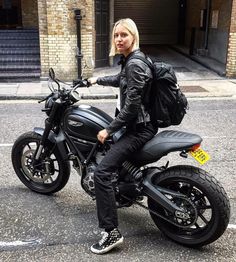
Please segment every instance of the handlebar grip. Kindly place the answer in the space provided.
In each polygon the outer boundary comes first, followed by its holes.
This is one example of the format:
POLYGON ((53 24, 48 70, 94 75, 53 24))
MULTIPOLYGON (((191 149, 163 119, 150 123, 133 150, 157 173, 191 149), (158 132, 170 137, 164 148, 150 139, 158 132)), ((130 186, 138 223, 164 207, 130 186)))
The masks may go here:
POLYGON ((78 85, 80 87, 87 87, 91 86, 91 83, 87 80, 89 79, 76 79, 74 80, 73 81, 73 87, 77 86, 78 85))

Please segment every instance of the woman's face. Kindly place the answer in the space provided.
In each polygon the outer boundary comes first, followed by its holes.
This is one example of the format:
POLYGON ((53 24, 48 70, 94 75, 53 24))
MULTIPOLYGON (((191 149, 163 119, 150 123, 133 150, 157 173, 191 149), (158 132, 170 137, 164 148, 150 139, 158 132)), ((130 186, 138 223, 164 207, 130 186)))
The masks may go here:
POLYGON ((114 36, 114 40, 116 48, 121 55, 122 53, 125 57, 126 56, 133 51, 132 50, 134 39, 133 35, 123 26, 119 24, 118 24, 115 29, 114 36))

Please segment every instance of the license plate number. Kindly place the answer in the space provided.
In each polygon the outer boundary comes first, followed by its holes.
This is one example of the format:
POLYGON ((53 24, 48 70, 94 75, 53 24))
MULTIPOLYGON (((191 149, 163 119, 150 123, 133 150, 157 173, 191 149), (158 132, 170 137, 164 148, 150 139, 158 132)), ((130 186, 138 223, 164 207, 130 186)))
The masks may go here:
POLYGON ((200 163, 202 165, 206 163, 206 162, 210 160, 210 155, 202 149, 200 148, 196 149, 198 150, 190 151, 190 153, 194 159, 200 163))

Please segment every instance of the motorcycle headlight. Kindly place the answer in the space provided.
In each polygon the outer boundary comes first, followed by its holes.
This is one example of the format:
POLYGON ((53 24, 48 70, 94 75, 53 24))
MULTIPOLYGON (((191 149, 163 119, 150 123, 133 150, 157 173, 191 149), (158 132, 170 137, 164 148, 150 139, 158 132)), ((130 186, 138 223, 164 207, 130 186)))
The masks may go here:
POLYGON ((80 100, 80 96, 76 89, 74 90, 72 90, 70 94, 70 97, 73 102, 76 102, 80 100))
POLYGON ((54 102, 55 100, 55 98, 51 97, 50 97, 46 100, 45 105, 45 110, 44 110, 49 117, 49 115, 50 113, 54 102))

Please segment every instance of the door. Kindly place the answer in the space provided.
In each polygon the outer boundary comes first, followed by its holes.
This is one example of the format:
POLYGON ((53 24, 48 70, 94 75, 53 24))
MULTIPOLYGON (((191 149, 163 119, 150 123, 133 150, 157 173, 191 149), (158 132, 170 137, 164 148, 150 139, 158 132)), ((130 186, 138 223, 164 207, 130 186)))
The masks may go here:
POLYGON ((177 44, 178 20, 178 10, 179 0, 125 0, 114 0, 114 20, 116 21, 121 18, 125 18, 128 17, 134 20, 137 25, 139 31, 140 37, 140 45, 172 44, 177 44))
POLYGON ((95 53, 96 51, 95 58, 95 67, 101 67, 108 66, 109 64, 109 0, 96 0, 95 3, 95 13, 96 21, 95 19, 96 40, 96 48, 95 53))
POLYGON ((14 28, 18 27, 22 25, 21 18, 21 1, 19 0, 0 0, 0 28, 14 28))

